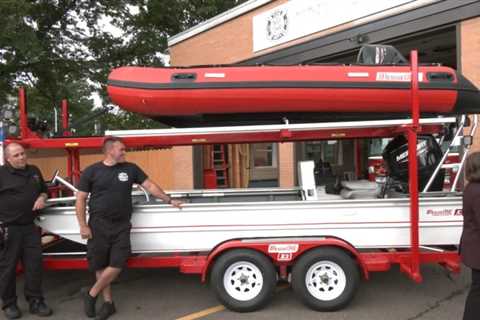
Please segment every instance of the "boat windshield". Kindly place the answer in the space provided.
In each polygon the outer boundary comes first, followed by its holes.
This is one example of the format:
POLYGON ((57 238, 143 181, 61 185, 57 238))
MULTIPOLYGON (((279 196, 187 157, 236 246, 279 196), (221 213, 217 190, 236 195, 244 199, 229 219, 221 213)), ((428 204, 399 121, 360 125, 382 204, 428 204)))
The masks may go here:
POLYGON ((368 154, 370 157, 375 156, 382 156, 383 151, 391 139, 392 138, 374 138, 376 139, 371 139, 369 145, 369 152, 368 154))

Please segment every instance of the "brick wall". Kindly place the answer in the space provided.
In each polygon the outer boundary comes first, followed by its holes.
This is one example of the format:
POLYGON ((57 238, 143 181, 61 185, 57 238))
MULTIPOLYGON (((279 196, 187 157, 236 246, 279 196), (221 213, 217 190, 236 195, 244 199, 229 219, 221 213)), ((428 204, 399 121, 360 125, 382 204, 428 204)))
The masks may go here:
POLYGON ((206 31, 186 40, 174 45, 169 48, 171 57, 170 61, 172 65, 181 66, 211 64, 225 64, 237 62, 252 57, 253 46, 252 35, 252 17, 288 1, 286 0, 277 0, 255 10, 206 31))
POLYGON ((294 173, 295 171, 294 147, 294 143, 278 143, 279 157, 279 164, 278 162, 279 170, 279 187, 291 187, 295 185, 294 173))
POLYGON ((182 66, 212 64, 224 64, 233 63, 278 50, 284 48, 292 46, 352 27, 356 26, 355 22, 346 23, 332 28, 315 33, 269 48, 253 53, 253 17, 289 1, 287 0, 277 0, 220 25, 185 40, 174 45, 169 48, 171 56, 171 65, 182 66))
MULTIPOLYGON (((188 162, 188 158, 183 162, 181 169, 174 161, 177 154, 181 154, 184 150, 179 151, 170 149, 164 150, 131 151, 127 153, 127 161, 136 163, 145 171, 150 178, 159 184, 162 188, 171 190, 175 189, 191 187, 192 181, 192 173, 189 181, 185 181, 188 177, 189 170, 182 168, 191 164, 191 154, 188 162), (176 177, 178 168, 187 174, 181 177, 176 177)), ((67 161, 66 154, 63 150, 36 150, 28 149, 29 163, 37 165, 46 179, 51 179, 53 174, 56 170, 60 170, 61 177, 66 175, 66 165, 67 161)), ((80 160, 81 170, 91 164, 102 160, 103 156, 100 151, 82 150, 80 160)))
POLYGON ((200 171, 202 168, 193 163, 193 147, 189 146, 185 146, 181 147, 177 147, 173 148, 172 161, 172 165, 171 172, 164 172, 167 174, 172 175, 173 183, 176 189, 193 189, 193 169, 194 165, 196 165, 200 171))
MULTIPOLYGON (((461 73, 465 76, 478 87, 480 87, 480 17, 464 21, 461 24, 460 40, 461 46, 461 73)), ((472 147, 472 151, 480 151, 480 133, 478 133, 474 138, 474 143, 472 147)))

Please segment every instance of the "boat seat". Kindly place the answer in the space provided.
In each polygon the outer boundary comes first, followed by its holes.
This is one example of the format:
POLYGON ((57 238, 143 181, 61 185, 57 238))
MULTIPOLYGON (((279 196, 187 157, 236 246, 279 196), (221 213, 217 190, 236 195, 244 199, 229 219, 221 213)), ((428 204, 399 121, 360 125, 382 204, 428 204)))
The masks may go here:
POLYGON ((340 192, 341 197, 345 199, 372 199, 377 198, 380 191, 379 185, 377 183, 366 180, 358 180, 354 181, 341 181, 342 188, 340 192))
POLYGON ((323 186, 317 186, 316 191, 317 189, 317 200, 342 200, 343 198, 338 194, 327 193, 325 189, 327 187, 323 186))

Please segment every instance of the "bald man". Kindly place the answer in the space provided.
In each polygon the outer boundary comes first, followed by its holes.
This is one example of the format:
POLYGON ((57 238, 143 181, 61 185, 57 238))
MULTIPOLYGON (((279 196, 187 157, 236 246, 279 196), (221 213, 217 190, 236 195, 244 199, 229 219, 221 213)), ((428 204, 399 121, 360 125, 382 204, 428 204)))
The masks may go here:
POLYGON ((126 161, 126 146, 119 137, 107 137, 103 143, 104 160, 88 167, 83 171, 78 188, 76 203, 76 212, 82 238, 87 239, 87 256, 90 270, 95 272, 97 280, 91 288, 83 290, 83 296, 84 312, 87 317, 93 317, 97 320, 106 320, 116 312, 112 297, 111 284, 118 276, 125 266, 130 254, 131 245, 130 240, 131 225, 130 220, 133 212, 131 192, 133 183, 141 185, 154 196, 175 207, 181 208, 182 202, 172 199, 135 164, 126 161), (96 301, 99 294, 103 296, 104 302, 97 313, 96 309, 96 301), (88 205, 90 217, 87 224, 86 213, 86 205, 88 194, 90 194, 88 205))
POLYGON ((25 283, 24 292, 26 299, 29 303, 29 312, 44 317, 52 315, 52 310, 45 304, 42 289, 42 252, 40 234, 38 229, 34 224, 35 212, 45 207, 45 202, 47 198, 47 188, 40 171, 37 167, 27 164, 27 159, 24 148, 15 142, 5 146, 4 154, 5 158, 5 165, 0 167, 0 293, 3 304, 2 308, 6 319, 19 319, 22 314, 17 304, 16 285, 16 265, 21 259, 25 274, 25 283))

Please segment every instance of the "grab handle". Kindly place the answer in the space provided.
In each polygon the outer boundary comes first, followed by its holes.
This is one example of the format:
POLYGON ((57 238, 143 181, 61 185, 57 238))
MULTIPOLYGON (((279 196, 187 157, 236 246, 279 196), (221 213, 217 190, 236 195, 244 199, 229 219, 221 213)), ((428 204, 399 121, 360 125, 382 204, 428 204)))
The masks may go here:
POLYGON ((174 81, 192 81, 196 80, 196 73, 176 73, 172 75, 171 80, 174 81))

